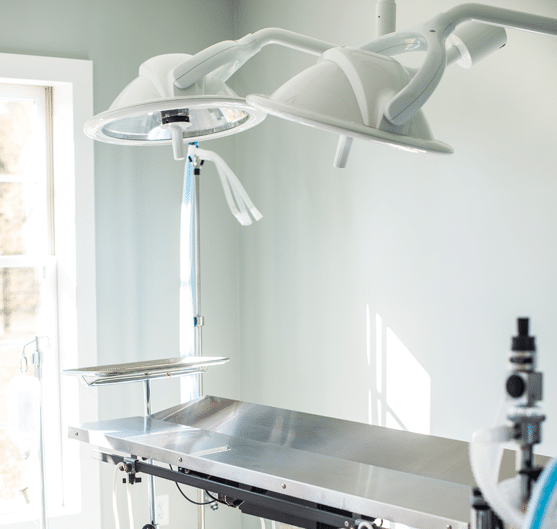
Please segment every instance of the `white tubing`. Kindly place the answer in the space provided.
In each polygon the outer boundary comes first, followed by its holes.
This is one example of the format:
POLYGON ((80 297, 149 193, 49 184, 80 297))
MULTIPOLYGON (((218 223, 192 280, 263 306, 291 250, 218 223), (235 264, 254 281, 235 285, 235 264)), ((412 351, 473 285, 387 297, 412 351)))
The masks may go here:
POLYGON ((127 480, 127 485, 126 483, 127 490, 128 510, 130 525, 130 529, 134 529, 133 512, 132 505, 131 490, 129 480, 127 480))
POLYGON ((553 459, 545 468, 534 488, 526 517, 525 529, 541 529, 548 528, 550 524, 555 528, 555 507, 557 500, 557 459, 553 459))
POLYGON ((242 198, 236 186, 232 186, 232 190, 235 200, 236 204, 238 204, 239 210, 239 216, 235 216, 243 226, 250 225, 252 224, 251 218, 248 213, 245 203, 242 198))
MULTIPOLYGON (((114 472, 113 489, 113 512, 115 521, 115 525, 116 529, 120 529, 120 522, 118 514, 117 503, 117 485, 118 471, 120 470, 125 471, 127 466, 122 462, 116 465, 114 472)), ((126 482, 127 488, 128 512, 130 524, 130 529, 134 528, 132 505, 131 492, 129 478, 126 482)))
POLYGON ((223 188, 227 203, 232 213, 242 225, 250 225, 252 222, 248 212, 250 212, 255 220, 260 220, 262 216, 253 203, 239 180, 234 173, 222 158, 215 152, 197 148, 191 144, 188 149, 188 156, 196 156, 204 160, 214 162, 223 188))
POLYGON ((117 486, 116 488, 117 482, 118 472, 120 469, 120 465, 117 465, 114 470, 113 489, 113 512, 115 521, 115 525, 116 529, 120 529, 120 525, 118 512, 117 505, 117 486))
POLYGON ((252 223, 244 203, 235 186, 231 186, 227 175, 220 164, 215 163, 223 188, 227 202, 232 213, 242 225, 249 225, 252 223))
POLYGON ((243 200, 255 219, 258 220, 262 218, 261 214, 254 205, 241 183, 234 173, 222 158, 216 153, 209 151, 205 151, 211 153, 212 157, 211 161, 213 161, 217 166, 221 166, 229 181, 233 189, 236 189, 239 195, 243 200))
MULTIPOLYGON (((232 213, 239 221, 243 225, 245 225, 245 216, 241 213, 236 204, 233 197, 229 182, 225 175, 221 169, 221 167, 217 165, 217 172, 221 181, 221 182, 227 203, 232 213)), ((247 215, 247 212, 244 207, 244 214, 247 215)), ((248 224, 251 222, 248 215, 248 224)), ((244 204, 240 202, 241 206, 244 204)))
POLYGON ((512 440, 514 431, 509 425, 476 432, 470 447, 470 460, 474 477, 486 501, 504 522, 515 528, 523 528, 525 517, 511 502, 510 498, 505 495, 498 484, 498 476, 503 453, 503 447, 502 443, 512 440))

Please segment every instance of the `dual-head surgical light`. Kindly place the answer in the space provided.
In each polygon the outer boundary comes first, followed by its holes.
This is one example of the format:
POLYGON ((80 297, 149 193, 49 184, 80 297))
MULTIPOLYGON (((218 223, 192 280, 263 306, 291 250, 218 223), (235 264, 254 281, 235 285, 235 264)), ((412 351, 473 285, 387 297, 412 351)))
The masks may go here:
POLYGON ((94 117, 85 126, 86 135, 103 142, 133 145, 151 145, 172 144, 176 160, 184 158, 184 143, 216 138, 240 132, 258 124, 269 114, 336 133, 340 138, 334 166, 344 167, 353 138, 360 138, 415 152, 453 153, 450 146, 434 138, 421 109, 439 83, 447 65, 456 62, 466 68, 507 43, 503 26, 557 36, 557 20, 516 11, 477 4, 463 4, 438 15, 427 23, 414 30, 386 34, 358 48, 342 47, 285 30, 273 28, 264 29, 235 41, 220 42, 194 55, 173 54, 154 57, 141 65, 138 77, 123 90, 109 110, 94 117), (268 44, 276 44, 303 51, 320 57, 315 65, 298 74, 269 96, 251 94, 244 98, 237 95, 224 82, 247 61, 268 44), (422 66, 416 70, 404 66, 393 57, 415 51, 426 51, 422 66))

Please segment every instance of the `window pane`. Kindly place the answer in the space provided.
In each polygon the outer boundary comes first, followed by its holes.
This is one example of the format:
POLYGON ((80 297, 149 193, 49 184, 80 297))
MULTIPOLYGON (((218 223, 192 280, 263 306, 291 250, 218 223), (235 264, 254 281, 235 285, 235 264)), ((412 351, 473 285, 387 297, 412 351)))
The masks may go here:
MULTIPOLYGON (((26 460, 19 449, 11 440, 7 430, 8 414, 7 407, 8 385, 11 380, 21 375, 19 365, 21 346, 4 346, 0 345, 0 410, 0 447, 3 463, 0 467, 0 500, 17 500, 17 504, 26 505, 20 490, 29 484, 30 476, 36 469, 36 449, 26 460)), ((40 286, 36 268, 17 268, 0 268, 0 339, 5 340, 27 341, 36 334, 36 313, 40 298, 40 286)), ((32 488, 36 489, 34 482, 32 488)))
POLYGON ((25 149, 30 147, 29 143, 32 133, 35 120, 33 114, 34 107, 35 105, 33 101, 15 101, 4 99, 0 99, 0 174, 11 175, 18 175, 26 172, 26 162, 25 149))
POLYGON ((38 280, 38 271, 34 268, 0 268, 0 340, 26 339, 37 334, 36 313, 40 299, 40 284, 38 280))
MULTIPOLYGON (((46 171, 45 150, 47 137, 44 119, 39 120, 38 111, 44 104, 40 97, 19 99, 0 95, 0 255, 19 255, 44 253, 48 250, 46 186, 46 171)), ((44 95, 44 89, 38 89, 38 95, 44 95)), ((13 91, 16 87, 7 87, 13 91)), ((5 89, 6 85, 0 85, 5 89)))
POLYGON ((7 430, 8 416, 7 397, 8 385, 11 380, 22 375, 19 370, 19 360, 21 352, 21 347, 14 346, 0 347, 0 364, 2 368, 0 372, 0 425, 4 426, 0 428, 0 454, 2 454, 2 465, 0 465, 0 500, 16 500, 18 504, 24 505, 25 501, 20 491, 26 484, 26 471, 33 457, 29 457, 27 464, 19 448, 13 443, 7 430))
POLYGON ((0 255, 20 255, 24 253, 23 234, 24 215, 23 212, 23 184, 18 182, 1 182, 0 187, 0 255))

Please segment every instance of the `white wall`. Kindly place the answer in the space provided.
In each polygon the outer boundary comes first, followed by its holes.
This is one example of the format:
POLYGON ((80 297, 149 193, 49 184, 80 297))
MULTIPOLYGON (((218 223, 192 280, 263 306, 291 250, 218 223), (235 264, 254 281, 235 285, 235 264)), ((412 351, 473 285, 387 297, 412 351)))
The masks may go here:
MULTIPOLYGON (((469 441, 474 430, 491 425, 503 394, 502 379, 517 316, 529 316, 539 347, 539 365, 545 373, 545 408, 549 414, 540 451, 552 455, 557 451, 557 419, 550 404, 557 398, 557 295, 557 142, 555 85, 557 81, 557 38, 508 30, 508 46, 469 71, 453 65, 424 109, 436 138, 454 146, 454 156, 408 155, 387 147, 356 140, 345 171, 331 167, 337 139, 333 134, 269 117, 260 126, 236 137, 237 167, 265 219, 244 234, 241 335, 243 400, 377 424, 393 424, 392 415, 378 411, 378 401, 395 413, 406 427, 469 441)), ((293 0, 244 0, 236 14, 236 36, 274 25, 342 45, 357 46, 374 38, 374 3, 368 0, 304 2, 293 0)), ((237 84, 238 93, 269 93, 315 59, 297 52, 268 46, 239 72, 237 84)), ((408 28, 458 4, 453 0, 398 1, 398 29, 408 28)), ((487 0, 487 4, 557 17, 557 7, 553 1, 487 0)))

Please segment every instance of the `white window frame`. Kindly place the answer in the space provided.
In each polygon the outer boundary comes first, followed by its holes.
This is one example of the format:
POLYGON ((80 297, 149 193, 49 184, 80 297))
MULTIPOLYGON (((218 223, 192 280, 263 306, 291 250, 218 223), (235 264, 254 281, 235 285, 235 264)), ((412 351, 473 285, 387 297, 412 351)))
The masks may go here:
MULTIPOLYGON (((54 234, 56 243, 59 332, 58 341, 59 365, 61 369, 97 365, 94 200, 94 165, 93 142, 83 134, 83 125, 93 114, 92 61, 0 53, 0 83, 47 86, 53 87, 53 164, 54 186, 54 234)), ((76 527, 91 529, 100 527, 100 475, 98 462, 92 459, 89 450, 80 443, 67 438, 68 426, 98 420, 98 397, 72 377, 60 377, 64 497, 64 507, 48 510, 49 529, 67 529, 76 527)), ((37 529, 36 521, 21 521, 6 515, 0 518, 0 526, 12 529, 37 529)))

